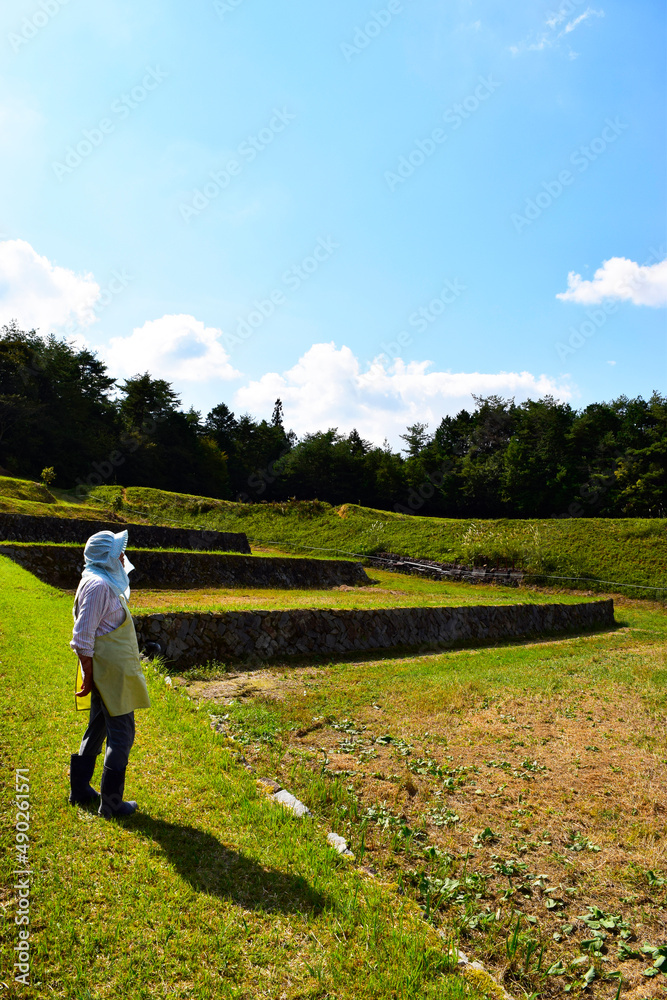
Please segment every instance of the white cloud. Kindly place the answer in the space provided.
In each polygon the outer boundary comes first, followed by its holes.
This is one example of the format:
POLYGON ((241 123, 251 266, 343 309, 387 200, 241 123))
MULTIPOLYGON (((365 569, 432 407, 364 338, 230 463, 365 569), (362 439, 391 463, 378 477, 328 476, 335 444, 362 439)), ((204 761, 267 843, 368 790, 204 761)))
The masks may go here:
POLYGON ((569 34, 579 26, 583 22, 594 16, 597 17, 604 17, 604 11, 595 10, 589 7, 580 15, 567 23, 563 31, 563 34, 569 34))
POLYGON ((510 46, 510 51, 513 56, 517 56, 526 51, 542 51, 547 48, 552 48, 555 44, 554 38, 545 33, 539 36, 533 41, 525 40, 515 45, 510 46))
POLYGON ((96 320, 94 308, 100 294, 100 288, 91 273, 77 274, 71 270, 51 263, 47 258, 38 254, 28 242, 19 239, 0 241, 0 322, 6 323, 15 318, 21 328, 38 329, 43 334, 73 326, 86 327, 96 320))
POLYGON ((550 47, 553 43, 547 36, 542 36, 539 40, 526 46, 528 51, 543 51, 546 47, 550 47))
POLYGON ((562 10, 552 15, 547 19, 546 23, 547 27, 553 30, 567 18, 567 14, 562 10))
POLYGON ((139 372, 150 371, 153 376, 172 380, 190 382, 203 382, 215 379, 229 380, 241 375, 231 365, 229 356, 220 341, 223 334, 220 329, 205 326, 202 322, 189 315, 165 315, 159 319, 148 321, 134 330, 129 336, 112 338, 109 347, 103 352, 111 370, 125 376, 131 376, 139 372))
POLYGON ((572 395, 569 387, 543 375, 535 376, 528 372, 456 373, 429 370, 431 363, 426 361, 404 363, 400 358, 390 362, 378 359, 371 364, 362 364, 348 347, 337 348, 333 342, 314 344, 291 369, 282 373, 271 372, 239 389, 235 396, 234 407, 254 413, 269 413, 277 396, 283 400, 286 424, 300 434, 336 426, 346 434, 355 426, 362 436, 378 444, 387 437, 395 447, 400 444, 399 436, 410 423, 425 422, 434 430, 444 415, 456 413, 462 407, 473 408, 472 394, 514 396, 518 399, 535 398, 550 394, 565 400, 572 395))
POLYGON ((596 304, 608 299, 629 301, 636 305, 658 307, 667 305, 667 259, 652 265, 642 265, 622 257, 614 257, 602 263, 602 267, 596 271, 592 280, 585 280, 573 271, 568 274, 568 291, 556 294, 559 299, 586 305, 596 304))
MULTIPOLYGON (((589 7, 578 16, 569 21, 567 19, 572 11, 572 3, 568 5, 563 4, 561 8, 547 19, 545 23, 548 30, 539 34, 532 40, 528 39, 510 47, 510 51, 514 57, 525 51, 542 51, 546 49, 558 48, 562 39, 573 32, 578 26, 593 17, 605 17, 604 11, 589 7), (566 21, 568 21, 561 30, 556 30, 566 21)), ((577 54, 568 50, 569 59, 577 58, 577 54)))

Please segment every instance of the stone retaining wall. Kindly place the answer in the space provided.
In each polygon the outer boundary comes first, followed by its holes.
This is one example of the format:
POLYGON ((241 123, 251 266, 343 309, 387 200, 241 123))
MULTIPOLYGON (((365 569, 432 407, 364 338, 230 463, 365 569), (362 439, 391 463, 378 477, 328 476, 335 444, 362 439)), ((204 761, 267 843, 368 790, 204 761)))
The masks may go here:
MULTIPOLYGON (((139 549, 134 551, 128 546, 128 555, 136 567, 130 578, 132 588, 150 588, 189 589, 224 587, 303 589, 328 589, 339 585, 357 586, 371 583, 361 564, 342 560, 323 560, 303 558, 274 558, 233 554, 223 555, 202 552, 184 553, 139 549)), ((62 589, 75 589, 78 585, 83 567, 83 550, 81 546, 27 545, 0 544, 0 554, 10 558, 45 582, 62 589)))
POLYGON ((180 670, 212 661, 245 660, 255 661, 295 656, 332 655, 361 651, 427 647, 496 641, 546 634, 591 631, 614 626, 613 600, 609 599, 587 603, 496 606, 487 605, 445 608, 407 608, 364 610, 300 610, 162 614, 134 617, 141 648, 150 642, 158 643, 167 659, 180 670))
POLYGON ((92 534, 104 530, 119 531, 127 529, 129 533, 129 549, 142 548, 180 548, 201 551, 229 551, 250 554, 251 550, 245 534, 204 530, 152 526, 107 520, 98 521, 5 513, 0 513, 0 541, 75 543, 83 545, 92 534))

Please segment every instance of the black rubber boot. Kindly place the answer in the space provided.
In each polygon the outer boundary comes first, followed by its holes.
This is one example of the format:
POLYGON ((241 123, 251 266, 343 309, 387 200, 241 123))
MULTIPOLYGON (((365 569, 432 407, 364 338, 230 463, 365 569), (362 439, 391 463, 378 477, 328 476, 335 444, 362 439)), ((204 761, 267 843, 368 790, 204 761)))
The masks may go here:
POLYGON ((70 790, 69 803, 74 806, 97 806, 100 800, 100 795, 90 784, 96 765, 97 756, 81 756, 73 753, 70 758, 70 790))
POLYGON ((125 780, 125 769, 119 770, 104 766, 100 786, 101 800, 99 810, 99 815, 106 818, 131 816, 137 809, 137 801, 123 801, 123 795, 125 780))

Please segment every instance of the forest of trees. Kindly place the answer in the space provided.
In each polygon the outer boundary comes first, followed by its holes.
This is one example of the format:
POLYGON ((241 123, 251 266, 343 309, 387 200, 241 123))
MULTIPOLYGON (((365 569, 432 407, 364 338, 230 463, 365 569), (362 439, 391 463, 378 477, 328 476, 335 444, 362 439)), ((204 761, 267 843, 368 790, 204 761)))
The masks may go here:
POLYGON ((38 479, 45 466, 55 468, 57 486, 66 489, 118 482, 248 502, 317 498, 335 504, 350 503, 407 513, 453 517, 667 516, 667 398, 655 392, 649 400, 621 398, 576 410, 549 397, 520 404, 494 396, 475 398, 475 409, 444 417, 433 433, 419 422, 405 430, 403 454, 365 442, 355 430, 343 435, 336 428, 307 434, 300 440, 284 427, 281 401, 277 400, 270 420, 234 414, 223 401, 205 416, 192 409, 184 412, 170 383, 145 373, 118 383, 94 354, 51 336, 46 339, 10 324, 0 331, 0 466, 5 474, 38 479))

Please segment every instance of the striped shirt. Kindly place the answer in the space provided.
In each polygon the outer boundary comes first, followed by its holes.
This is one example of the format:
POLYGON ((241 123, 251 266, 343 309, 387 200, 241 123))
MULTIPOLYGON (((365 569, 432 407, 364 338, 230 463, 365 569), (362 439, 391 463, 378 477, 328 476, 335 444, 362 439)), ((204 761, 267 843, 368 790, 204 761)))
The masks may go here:
POLYGON ((107 583, 100 578, 91 578, 84 583, 78 592, 75 607, 76 618, 70 647, 80 656, 92 657, 94 652, 94 642, 96 637, 109 633, 119 627, 125 621, 125 614, 119 598, 115 595, 107 583))

